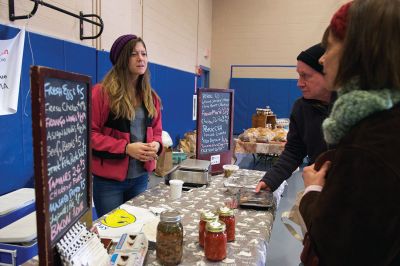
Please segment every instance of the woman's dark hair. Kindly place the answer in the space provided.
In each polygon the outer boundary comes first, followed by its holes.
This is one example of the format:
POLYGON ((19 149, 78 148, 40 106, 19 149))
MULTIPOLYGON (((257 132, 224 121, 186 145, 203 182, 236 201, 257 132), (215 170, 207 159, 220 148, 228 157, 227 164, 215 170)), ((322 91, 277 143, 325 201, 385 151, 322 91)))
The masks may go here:
POLYGON ((396 89, 400 89, 400 0, 355 0, 349 10, 349 18, 347 30, 344 40, 343 49, 343 53, 339 64, 339 68, 335 82, 337 86, 343 85, 355 78, 359 79, 361 89, 366 90, 377 90, 385 88, 396 89))
POLYGON ((328 38, 331 30, 331 26, 329 25, 324 32, 323 35, 321 43, 321 46, 326 50, 328 42, 328 38))

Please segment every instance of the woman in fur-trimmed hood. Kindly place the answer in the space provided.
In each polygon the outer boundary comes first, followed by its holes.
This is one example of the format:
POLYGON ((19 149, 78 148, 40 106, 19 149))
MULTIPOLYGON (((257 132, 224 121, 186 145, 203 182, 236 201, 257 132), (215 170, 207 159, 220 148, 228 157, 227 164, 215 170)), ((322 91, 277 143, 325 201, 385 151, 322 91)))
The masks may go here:
POLYGON ((338 98, 329 117, 323 122, 323 130, 326 143, 337 144, 337 149, 324 158, 324 162, 319 170, 320 162, 305 168, 303 174, 306 189, 300 204, 300 211, 308 227, 310 239, 303 250, 302 261, 306 265, 400 265, 400 206, 399 202, 400 188, 400 51, 400 0, 356 0, 341 7, 333 16, 324 41, 327 52, 319 59, 324 68, 324 76, 329 88, 338 92, 338 98))

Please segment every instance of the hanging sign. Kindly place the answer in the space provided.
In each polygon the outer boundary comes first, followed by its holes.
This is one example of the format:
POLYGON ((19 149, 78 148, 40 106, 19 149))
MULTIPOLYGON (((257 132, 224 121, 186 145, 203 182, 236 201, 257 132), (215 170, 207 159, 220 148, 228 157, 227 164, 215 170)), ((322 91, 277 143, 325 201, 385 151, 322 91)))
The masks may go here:
POLYGON ((21 70, 24 46, 25 32, 24 27, 14 38, 6 40, 0 40, 0 115, 6 115, 13 114, 17 112, 18 101, 20 82, 21 70))

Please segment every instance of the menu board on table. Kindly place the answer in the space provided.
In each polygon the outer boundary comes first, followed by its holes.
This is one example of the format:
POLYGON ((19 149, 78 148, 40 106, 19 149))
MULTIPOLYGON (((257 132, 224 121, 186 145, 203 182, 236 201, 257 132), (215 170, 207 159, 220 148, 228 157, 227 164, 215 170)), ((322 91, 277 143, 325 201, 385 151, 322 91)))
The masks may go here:
POLYGON ((52 252, 56 243, 69 229, 77 221, 91 208, 90 140, 90 119, 91 81, 90 77, 86 76, 38 66, 33 66, 31 70, 32 112, 32 120, 34 151, 35 184, 39 253, 39 261, 52 261, 53 257, 52 252))
POLYGON ((198 159, 211 160, 211 173, 221 173, 223 164, 230 164, 232 156, 232 137, 233 115, 233 90, 215 89, 199 89, 198 92, 197 129, 196 158, 198 159))

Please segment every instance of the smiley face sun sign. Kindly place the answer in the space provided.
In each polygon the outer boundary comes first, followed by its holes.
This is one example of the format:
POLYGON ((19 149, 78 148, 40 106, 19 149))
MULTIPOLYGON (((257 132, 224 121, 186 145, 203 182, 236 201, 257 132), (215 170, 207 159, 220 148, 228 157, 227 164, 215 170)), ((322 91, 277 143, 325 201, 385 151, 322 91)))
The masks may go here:
POLYGON ((128 213, 126 210, 122 209, 117 209, 108 215, 103 219, 101 221, 102 224, 112 228, 117 228, 122 227, 135 222, 136 221, 136 217, 132 214, 128 213))

